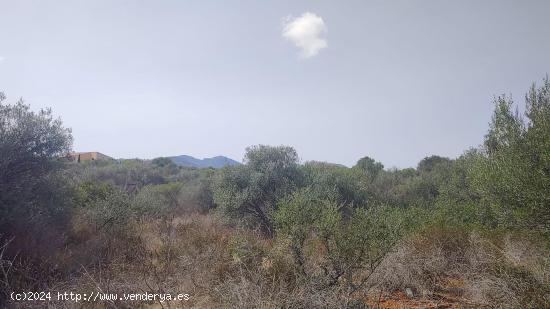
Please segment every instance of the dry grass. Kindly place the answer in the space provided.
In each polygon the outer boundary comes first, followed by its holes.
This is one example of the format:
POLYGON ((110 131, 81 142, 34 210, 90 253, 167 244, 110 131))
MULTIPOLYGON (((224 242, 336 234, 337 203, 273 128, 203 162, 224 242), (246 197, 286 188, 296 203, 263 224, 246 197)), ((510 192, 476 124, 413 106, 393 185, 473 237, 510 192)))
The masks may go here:
MULTIPOLYGON (((51 302, 52 308, 362 308, 368 306, 386 308, 413 308, 448 307, 542 308, 550 307, 548 288, 550 281, 549 255, 547 249, 539 243, 525 236, 489 235, 457 229, 428 229, 402 242, 383 262, 363 291, 356 293, 353 300, 338 286, 320 288, 315 281, 300 274, 284 239, 267 239, 252 231, 231 226, 215 215, 194 213, 170 218, 130 222, 123 230, 103 231, 96 233, 82 222, 75 222, 79 238, 75 238, 73 248, 58 256, 59 263, 77 270, 64 281, 57 281, 48 286, 49 290, 84 292, 135 293, 189 293, 191 297, 190 301, 174 302, 151 302, 121 301, 89 303, 51 302), (407 296, 405 292, 412 292, 413 297, 407 296)), ((13 308, 43 308, 43 303, 12 303, 13 308)), ((322 255, 320 251, 307 253, 322 255)))
POLYGON ((445 300, 463 305, 502 308, 550 308, 549 254, 543 243, 535 241, 526 236, 513 237, 509 234, 489 235, 478 232, 469 232, 458 229, 429 229, 404 242, 396 251, 385 259, 372 282, 378 292, 391 293, 408 290, 417 298, 436 300, 445 300))

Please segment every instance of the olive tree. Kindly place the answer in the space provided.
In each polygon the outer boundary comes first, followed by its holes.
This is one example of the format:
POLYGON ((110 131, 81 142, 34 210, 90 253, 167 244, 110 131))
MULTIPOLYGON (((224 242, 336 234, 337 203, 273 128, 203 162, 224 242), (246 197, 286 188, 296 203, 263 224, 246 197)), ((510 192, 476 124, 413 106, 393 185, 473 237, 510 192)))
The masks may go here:
POLYGON ((267 235, 273 235, 272 213, 276 208, 278 200, 293 191, 300 181, 300 175, 298 167, 298 155, 292 147, 284 146, 271 146, 259 145, 247 148, 243 165, 227 167, 222 170, 214 187, 214 202, 222 211, 235 217, 250 218, 262 228, 267 235))
POLYGON ((482 155, 478 157, 469 174, 473 189, 482 197, 484 204, 489 205, 498 215, 500 224, 507 226, 528 228, 546 232, 550 232, 550 100, 550 82, 546 76, 541 87, 533 86, 526 96, 525 112, 523 116, 513 108, 514 104, 511 98, 503 96, 495 98, 495 111, 482 149, 482 155))
POLYGON ((43 109, 37 112, 31 111, 30 106, 20 100, 14 104, 5 104, 5 95, 0 92, 0 226, 7 228, 16 218, 30 218, 32 213, 39 213, 43 215, 50 210, 54 210, 60 205, 52 205, 51 209, 44 209, 47 202, 52 200, 52 190, 47 187, 52 185, 51 173, 57 169, 60 165, 58 158, 66 154, 71 149, 72 141, 71 131, 63 126, 60 119, 54 119, 51 109, 43 109))

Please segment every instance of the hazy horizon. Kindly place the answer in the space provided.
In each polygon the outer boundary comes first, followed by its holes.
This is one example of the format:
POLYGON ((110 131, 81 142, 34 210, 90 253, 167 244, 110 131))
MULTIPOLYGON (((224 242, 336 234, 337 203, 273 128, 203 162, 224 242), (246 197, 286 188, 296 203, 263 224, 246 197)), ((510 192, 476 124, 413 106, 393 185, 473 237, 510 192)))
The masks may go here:
POLYGON ((368 155, 390 167, 414 167, 423 157, 434 154, 454 158, 483 141, 493 109, 493 95, 510 94, 522 106, 525 93, 533 82, 539 83, 550 70, 550 24, 546 21, 550 6, 549 1, 423 1, 354 1, 343 3, 324 1, 233 2, 123 1, 0 1, 0 8, 4 13, 0 25, 0 91, 5 91, 9 104, 21 97, 35 109, 49 106, 73 131, 75 151, 98 151, 113 157, 150 159, 161 156, 190 155, 200 159, 222 155, 241 162, 247 146, 259 144, 294 146, 303 161, 324 161, 352 166, 359 158, 368 155))

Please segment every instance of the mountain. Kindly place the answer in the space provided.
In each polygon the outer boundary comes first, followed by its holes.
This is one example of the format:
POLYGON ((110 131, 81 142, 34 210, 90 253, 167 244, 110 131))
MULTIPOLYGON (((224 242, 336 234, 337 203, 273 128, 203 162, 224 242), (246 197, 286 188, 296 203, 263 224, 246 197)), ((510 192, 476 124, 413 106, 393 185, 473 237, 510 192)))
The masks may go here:
POLYGON ((167 157, 170 159, 176 164, 180 166, 194 167, 201 168, 209 167, 220 168, 228 165, 232 166, 233 165, 239 165, 240 163, 227 157, 223 156, 218 156, 210 158, 198 159, 194 157, 186 155, 181 155, 179 156, 167 157))

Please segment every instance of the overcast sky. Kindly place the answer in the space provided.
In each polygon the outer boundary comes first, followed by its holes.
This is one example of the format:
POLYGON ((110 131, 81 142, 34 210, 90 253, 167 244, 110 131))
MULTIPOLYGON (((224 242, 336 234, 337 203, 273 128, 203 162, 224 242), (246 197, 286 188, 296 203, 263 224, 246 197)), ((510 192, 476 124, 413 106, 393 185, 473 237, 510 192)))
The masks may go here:
POLYGON ((455 158, 466 149, 481 143, 491 117, 493 96, 506 92, 522 103, 525 92, 532 82, 541 80, 550 70, 550 1, 182 1, 16 1, 0 0, 0 88, 12 102, 22 96, 33 108, 50 107, 73 131, 76 151, 99 151, 114 157, 141 158, 186 154, 201 157, 225 155, 241 161, 247 145, 262 144, 295 146, 303 161, 318 160, 353 165, 359 157, 368 155, 384 163, 386 167, 410 167, 431 153, 455 158))

